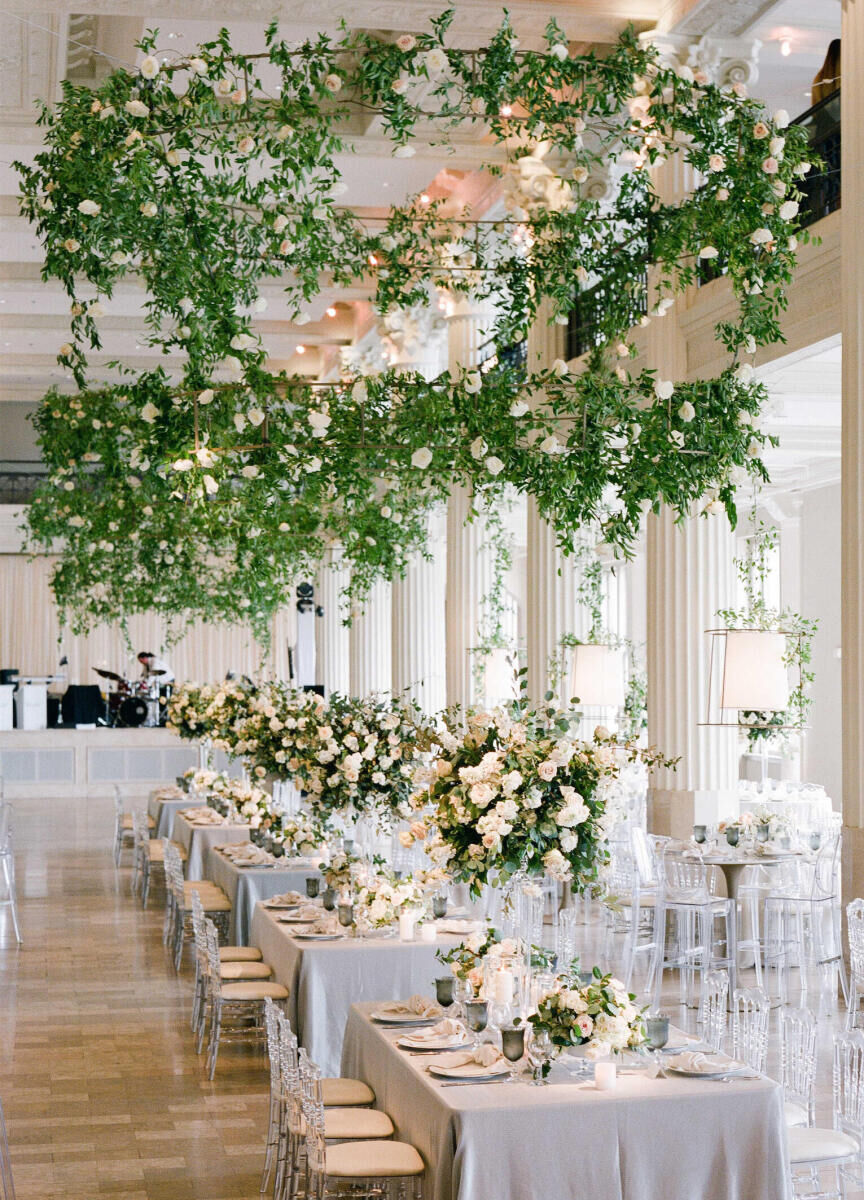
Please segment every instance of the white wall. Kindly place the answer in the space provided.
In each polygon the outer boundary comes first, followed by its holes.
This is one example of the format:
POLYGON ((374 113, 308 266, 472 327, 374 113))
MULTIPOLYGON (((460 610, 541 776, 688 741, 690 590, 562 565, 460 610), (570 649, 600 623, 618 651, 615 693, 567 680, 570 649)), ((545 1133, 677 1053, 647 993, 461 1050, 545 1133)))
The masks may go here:
POLYGON ((812 665, 815 674, 808 730, 804 738, 801 775, 804 780, 823 784, 837 809, 841 807, 842 766, 841 755, 841 664, 837 652, 840 645, 840 561, 841 539, 840 514, 840 484, 804 492, 801 516, 801 573, 800 612, 806 617, 819 619, 819 629, 814 639, 812 665))

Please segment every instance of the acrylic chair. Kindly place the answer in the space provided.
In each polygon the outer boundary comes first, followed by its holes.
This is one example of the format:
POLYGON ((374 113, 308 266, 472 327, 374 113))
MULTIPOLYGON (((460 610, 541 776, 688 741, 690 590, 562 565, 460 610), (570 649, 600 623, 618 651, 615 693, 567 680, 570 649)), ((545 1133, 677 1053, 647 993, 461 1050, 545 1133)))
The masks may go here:
POLYGON ((853 1029, 857 1022, 860 1002, 864 996, 864 899, 857 898, 847 905, 847 928, 850 959, 850 971, 846 1029, 853 1029))
POLYGON ((779 1009, 781 1068, 781 1082, 784 1092, 784 1116, 788 1127, 813 1126, 815 1118, 815 1085, 817 1066, 817 1021, 812 1011, 804 1008, 794 1009, 779 1009))
POLYGON ((662 960, 655 987, 654 1005, 659 1007, 663 973, 667 969, 678 969, 681 1004, 694 1004, 696 975, 703 977, 712 969, 728 970, 731 987, 735 988, 737 967, 737 915, 734 900, 716 895, 716 872, 698 860, 668 853, 664 858, 666 884, 664 896, 665 913, 671 918, 664 942, 662 960), (718 921, 722 923, 719 938, 716 929, 718 921))
POLYGON ((808 1195, 815 1193, 820 1197, 846 1195, 848 1182, 854 1179, 857 1185, 860 1178, 862 1147, 864 1143, 864 1033, 857 1031, 835 1035, 833 1066, 833 1128, 814 1127, 793 1127, 788 1130, 789 1158, 795 1183, 803 1182, 808 1195), (826 1191, 818 1181, 821 1171, 833 1172, 835 1188, 826 1191))
POLYGON ((12 806, 7 802, 0 802, 0 867, 2 867, 3 885, 5 892, 5 899, 0 899, 0 907, 9 906, 13 929, 17 943, 22 943, 18 918, 12 823, 12 806))
POLYGON ((3 1112, 2 1103, 0 1103, 0 1200, 15 1200, 15 1192, 5 1120, 3 1112))
POLYGON ((727 1026, 727 1002, 729 990, 729 976, 727 970, 717 969, 707 970, 703 975, 699 1009, 697 1021, 703 1040, 716 1052, 721 1052, 727 1026))
POLYGON ((766 1067, 770 1010, 770 1000, 762 988, 744 988, 735 990, 733 997, 732 1024, 732 1052, 733 1058, 748 1065, 755 1073, 764 1074, 766 1067))

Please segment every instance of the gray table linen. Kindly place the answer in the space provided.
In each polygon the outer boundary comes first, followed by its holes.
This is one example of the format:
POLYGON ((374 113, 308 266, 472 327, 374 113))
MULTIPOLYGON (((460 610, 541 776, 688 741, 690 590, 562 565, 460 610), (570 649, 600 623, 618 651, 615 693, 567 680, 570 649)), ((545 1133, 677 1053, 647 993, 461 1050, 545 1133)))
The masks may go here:
POLYGON ((188 821, 178 813, 175 817, 172 838, 185 848, 188 856, 185 868, 185 877, 189 880, 202 880, 206 878, 205 864, 208 851, 213 846, 224 844, 236 844, 249 841, 250 829, 249 824, 237 825, 197 825, 188 821))
POLYGON ((305 896, 305 879, 310 876, 321 877, 316 862, 300 859, 279 859, 279 867, 238 867, 212 846, 208 851, 205 867, 206 877, 223 888, 232 903, 232 908, 229 937, 232 943, 238 945, 256 944, 251 937, 252 919, 257 902, 294 890, 305 896))

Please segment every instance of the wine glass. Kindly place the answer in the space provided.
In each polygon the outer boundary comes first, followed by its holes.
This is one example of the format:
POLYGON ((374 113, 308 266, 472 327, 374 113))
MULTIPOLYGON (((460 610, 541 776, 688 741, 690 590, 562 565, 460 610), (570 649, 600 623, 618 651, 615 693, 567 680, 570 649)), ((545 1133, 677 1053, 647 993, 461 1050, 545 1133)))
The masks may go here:
POLYGON ((656 1066, 660 1067, 660 1051, 668 1043, 670 1030, 670 1018, 668 1014, 660 1012, 653 1012, 646 1015, 645 1022, 646 1040, 656 1066))
POLYGON ((353 924, 354 915, 353 910, 353 905, 349 903, 340 903, 338 906, 338 921, 341 926, 347 928, 353 924))
POLYGON ((528 1055, 532 1068, 532 1085, 541 1086, 547 1083, 546 1075, 548 1074, 553 1053, 553 1047, 548 1030, 533 1028, 528 1055))
POLYGON ((486 1029, 488 1022, 488 1009, 487 1002, 483 1000, 470 1000, 465 1003, 466 1023, 473 1036, 473 1046, 475 1050, 480 1044, 479 1034, 486 1029))
POLYGON ((518 1064, 524 1056, 525 1048, 525 1026, 508 1026, 501 1029, 502 1047, 502 1052, 504 1056, 511 1064, 508 1083, 518 1083, 518 1064))
POLYGON ((433 896, 432 901, 432 906, 433 916, 437 919, 445 917, 448 905, 448 900, 446 895, 440 893, 433 896))
POLYGON ((336 890, 328 886, 321 894, 323 908, 327 911, 333 911, 336 906, 336 890))
POLYGON ((472 985, 466 980, 457 977, 455 981, 454 992, 455 1001, 458 1006, 458 1015, 461 1019, 465 1019, 465 1007, 467 1002, 473 998, 474 993, 472 985))
POLYGON ((311 899, 314 899, 318 897, 320 888, 320 878, 313 876, 311 877, 307 877, 305 881, 305 886, 307 897, 311 899))
POLYGON ((454 976, 451 975, 435 978, 436 1000, 443 1009, 447 1009, 454 1004, 455 998, 455 985, 456 981, 454 976))

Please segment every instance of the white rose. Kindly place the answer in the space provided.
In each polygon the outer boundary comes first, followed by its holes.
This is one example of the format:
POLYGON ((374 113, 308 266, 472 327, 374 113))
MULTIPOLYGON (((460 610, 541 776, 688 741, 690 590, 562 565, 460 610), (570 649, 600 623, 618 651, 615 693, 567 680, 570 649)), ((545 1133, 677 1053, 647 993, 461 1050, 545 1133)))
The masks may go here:
POLYGON ((404 53, 410 52, 416 45, 416 38, 410 34, 402 34, 396 41, 397 48, 404 53))
POLYGON ((485 465, 490 474, 496 476, 502 472, 505 465, 503 461, 496 456, 491 456, 485 459, 485 465))
POLYGON ((560 62, 564 62, 569 56, 569 51, 567 45, 561 43, 557 43, 550 47, 549 54, 560 62))
POLYGON ((152 402, 148 401, 143 407, 141 411, 141 416, 144 421, 153 424, 159 415, 160 410, 152 402))
POLYGON ((139 117, 144 117, 148 116, 150 111, 147 105, 137 99, 133 99, 126 102, 124 106, 127 113, 132 116, 139 117))
POLYGON ((523 401, 515 401, 510 405, 509 414, 515 418, 519 418, 529 411, 529 405, 523 401))
POLYGON ((238 151, 242 154, 249 154, 255 149, 255 139, 248 135, 240 139, 238 143, 238 151))
POLYGON ((343 83, 341 76, 335 73, 332 73, 327 75, 324 81, 324 87, 329 91, 335 93, 339 91, 342 87, 343 83))
POLYGON ((149 55, 142 60, 139 66, 139 74, 144 78, 150 80, 154 79, 159 72, 160 66, 158 61, 153 55, 149 55))
POLYGON ((540 443, 539 448, 541 452, 552 455, 557 453, 560 448, 560 444, 555 434, 550 434, 540 443))
POLYGON ((709 170, 714 171, 719 171, 724 169, 726 164, 725 156, 718 153, 716 153, 709 156, 709 170))
POLYGON ((655 394, 659 400, 667 400, 671 398, 674 393, 674 382, 667 380, 661 380, 659 379, 655 381, 654 388, 655 394))
POLYGON ((195 74, 202 76, 207 74, 208 66, 205 60, 199 57, 195 57, 189 60, 189 69, 195 74))
POLYGON ((480 392, 482 388, 482 380, 479 372, 471 372, 465 376, 464 383, 465 391, 471 394, 476 394, 480 392))
POLYGON ((719 251, 714 247, 710 245, 706 245, 699 250, 698 257, 703 260, 716 259, 719 255, 719 251))
POLYGON ((433 456, 431 451, 426 446, 414 451, 411 457, 411 464, 416 468, 421 469, 425 469, 431 464, 433 456))
POLYGON ((81 214, 89 216, 101 213, 101 205, 90 199, 85 199, 78 204, 78 210, 81 214))
POLYGON ((158 207, 154 201, 149 200, 144 202, 139 206, 139 210, 142 215, 148 218, 154 217, 158 211, 158 207))
POLYGON ((177 472, 183 473, 187 472, 193 468, 194 464, 192 460, 183 458, 176 460, 172 465, 173 470, 177 472))
POLYGON ((678 415, 682 421, 690 423, 695 417, 696 411, 693 405, 688 401, 684 401, 678 410, 678 415))
POLYGON ((787 200, 779 206, 779 216, 785 220, 789 220, 795 217, 799 211, 799 202, 792 200, 787 200))
POLYGON ((562 359, 556 358, 552 365, 552 370, 555 375, 559 377, 563 377, 569 374, 569 368, 567 363, 562 359))
POLYGON ((423 57, 424 64, 429 75, 433 76, 441 73, 447 69, 449 62, 447 55, 442 49, 436 47, 427 51, 423 57))

